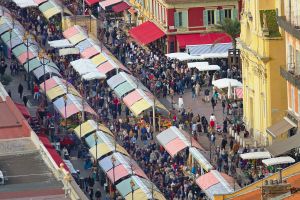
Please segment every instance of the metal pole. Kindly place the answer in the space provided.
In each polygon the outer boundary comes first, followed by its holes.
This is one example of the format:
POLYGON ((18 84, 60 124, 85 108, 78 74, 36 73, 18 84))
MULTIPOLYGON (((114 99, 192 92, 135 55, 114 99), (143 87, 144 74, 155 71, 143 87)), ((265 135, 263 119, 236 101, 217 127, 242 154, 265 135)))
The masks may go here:
POLYGON ((157 132, 156 131, 156 127, 155 114, 155 98, 157 97, 154 97, 153 104, 153 117, 152 115, 153 119, 153 133, 157 132))
POLYGON ((66 105, 67 107, 67 102, 65 99, 65 133, 67 133, 67 112, 66 105))
POLYGON ((134 190, 132 186, 132 200, 134 200, 134 190))
POLYGON ((81 1, 83 2, 83 10, 82 13, 83 11, 82 15, 86 14, 85 13, 85 0, 81 1))
POLYGON ((113 161, 113 186, 114 192, 113 190, 114 194, 113 195, 113 199, 116 200, 115 187, 114 188, 115 182, 115 164, 113 161))
POLYGON ((44 99, 45 107, 47 105, 47 101, 46 90, 47 92, 46 87, 46 82, 45 84, 46 79, 45 74, 46 76, 45 67, 44 58, 43 56, 43 61, 42 66, 43 64, 43 69, 44 77, 43 75, 44 80, 44 84, 45 96, 45 101, 44 99))
POLYGON ((30 88, 30 83, 29 78, 30 80, 29 75, 30 77, 29 66, 30 68, 29 63, 29 44, 28 37, 26 41, 27 55, 27 85, 28 89, 27 87, 28 91, 30 88))

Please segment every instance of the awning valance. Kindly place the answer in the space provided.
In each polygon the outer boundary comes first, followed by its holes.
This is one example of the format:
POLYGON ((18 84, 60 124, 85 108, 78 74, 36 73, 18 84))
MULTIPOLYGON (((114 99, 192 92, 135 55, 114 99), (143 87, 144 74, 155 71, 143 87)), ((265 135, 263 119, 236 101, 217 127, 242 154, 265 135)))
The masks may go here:
POLYGON ((285 153, 295 148, 300 147, 300 134, 298 133, 296 133, 296 134, 292 136, 287 138, 287 139, 280 141, 275 141, 273 144, 266 148, 270 153, 273 156, 277 156, 285 153))
POLYGON ((187 147, 195 147, 199 149, 204 150, 203 149, 197 141, 190 135, 184 131, 174 126, 173 126, 160 133, 156 136, 158 141, 173 158, 178 152, 179 152, 187 147))
POLYGON ((240 154, 240 157, 244 160, 258 159, 262 159, 271 158, 271 154, 269 152, 265 151, 266 152, 252 152, 240 154))
POLYGON ((203 58, 201 59, 214 58, 227 58, 228 56, 228 50, 233 48, 231 43, 225 43, 223 44, 213 44, 195 45, 190 45, 186 47, 190 55, 195 56, 200 56, 203 58))
POLYGON ((117 4, 123 1, 124 0, 105 0, 99 3, 100 7, 102 7, 105 11, 106 7, 107 7, 117 4))
POLYGON ((263 163, 267 166, 279 165, 283 164, 287 164, 294 163, 295 161, 295 159, 289 156, 282 156, 284 157, 279 157, 267 159, 262 160, 263 163))
POLYGON ((95 4, 100 2, 100 0, 85 0, 86 3, 90 6, 94 5, 95 4))
POLYGON ((130 8, 130 4, 129 6, 126 2, 122 2, 112 7, 112 9, 115 13, 119 13, 124 11, 130 8))
POLYGON ((270 127, 267 128, 267 133, 268 133, 274 138, 275 138, 279 136, 284 133, 285 133, 289 130, 295 127, 297 127, 298 126, 286 117, 284 117, 284 118, 270 127))
POLYGON ((226 194, 230 193, 234 191, 234 188, 235 180, 231 177, 226 174, 220 172, 216 170, 211 170, 211 171, 203 175, 196 179, 196 181, 197 185, 201 188, 210 199, 214 199, 214 195, 219 194, 226 194))
POLYGON ((147 21, 140 25, 131 29, 129 32, 130 36, 133 38, 138 42, 143 45, 146 45, 164 36, 165 34, 160 28, 156 26, 153 22, 147 21))
POLYGON ((224 33, 209 33, 205 34, 188 34, 176 35, 176 37, 178 44, 179 48, 186 48, 187 45, 201 45, 206 44, 225 43, 229 43, 231 42, 231 38, 229 36, 224 33))

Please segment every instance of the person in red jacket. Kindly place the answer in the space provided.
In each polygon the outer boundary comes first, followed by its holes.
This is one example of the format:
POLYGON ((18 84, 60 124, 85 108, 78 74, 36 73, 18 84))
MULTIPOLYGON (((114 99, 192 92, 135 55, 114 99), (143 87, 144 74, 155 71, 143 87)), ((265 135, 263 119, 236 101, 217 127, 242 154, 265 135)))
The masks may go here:
POLYGON ((39 98, 39 88, 37 84, 35 84, 34 87, 33 91, 34 89, 34 99, 38 100, 39 98))

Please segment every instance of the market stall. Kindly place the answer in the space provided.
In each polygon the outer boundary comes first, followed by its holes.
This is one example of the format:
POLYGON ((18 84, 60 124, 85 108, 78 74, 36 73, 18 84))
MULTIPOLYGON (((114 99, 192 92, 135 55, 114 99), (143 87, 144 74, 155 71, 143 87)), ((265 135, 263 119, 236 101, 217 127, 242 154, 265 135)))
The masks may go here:
POLYGON ((217 71, 221 69, 218 65, 209 65, 209 63, 207 62, 190 62, 192 63, 188 63, 188 68, 195 68, 199 71, 217 71))
POLYGON ((102 79, 106 79, 106 75, 98 71, 95 64, 94 65, 90 59, 79 59, 71 62, 70 63, 75 71, 81 76, 82 76, 82 78, 86 80, 87 79, 92 80, 97 78, 102 79))
POLYGON ((252 152, 240 154, 240 157, 244 160, 262 159, 271 158, 271 154, 269 152, 265 151, 263 152, 252 152))
POLYGON ((278 157, 261 160, 263 161, 261 162, 267 166, 281 165, 284 164, 290 164, 295 162, 295 159, 289 156, 281 156, 283 157, 278 157))
POLYGON ((38 80, 44 76, 45 75, 49 75, 49 77, 57 76, 58 77, 62 77, 58 70, 57 69, 47 65, 45 67, 45 70, 44 67, 35 68, 37 69, 33 70, 33 73, 38 80))
POLYGON ((69 42, 73 45, 75 45, 84 40, 88 38, 88 36, 86 32, 86 31, 83 30, 83 28, 77 25, 76 25, 74 26, 73 26, 69 28, 63 32, 64 37, 69 40, 69 42))
POLYGON ((21 8, 33 7, 37 7, 40 4, 47 1, 48 0, 13 0, 14 3, 21 8))
POLYGON ((196 60, 202 60, 202 57, 200 56, 192 56, 187 53, 181 52, 176 52, 178 53, 174 53, 166 54, 164 55, 170 59, 176 59, 180 61, 196 60))
MULTIPOLYGON (((80 138, 81 137, 86 137, 93 133, 97 130, 97 122, 93 120, 87 120, 87 121, 81 124, 74 129, 75 134, 80 138)), ((112 136, 113 136, 113 134, 107 127, 102 124, 98 123, 98 129, 112 136)))
POLYGON ((44 3, 39 6, 39 9, 46 19, 47 17, 48 21, 49 19, 58 14, 64 13, 66 15, 72 15, 72 14, 68 9, 64 7, 60 1, 54 0, 48 0, 48 1, 44 3))
POLYGON ((233 87, 241 87, 243 86, 242 83, 235 79, 223 78, 224 79, 220 79, 213 81, 212 80, 212 84, 216 87, 220 89, 227 88, 230 86, 233 87))
POLYGON ((128 152, 121 146, 118 144, 115 146, 109 143, 102 143, 98 144, 89 149, 90 154, 96 159, 100 159, 105 156, 105 155, 110 154, 114 152, 119 152, 127 156, 129 156, 128 152))
POLYGON ((224 173, 222 173, 216 170, 211 170, 210 172, 203 175, 196 179, 196 183, 205 193, 209 199, 214 199, 214 195, 219 194, 226 194, 234 192, 235 184, 234 178, 231 177, 224 173))
POLYGON ((77 90, 75 89, 73 85, 69 84, 68 86, 64 85, 59 85, 48 90, 46 86, 46 94, 49 99, 51 102, 60 97, 67 94, 71 94, 73 95, 81 98, 81 96, 77 90))

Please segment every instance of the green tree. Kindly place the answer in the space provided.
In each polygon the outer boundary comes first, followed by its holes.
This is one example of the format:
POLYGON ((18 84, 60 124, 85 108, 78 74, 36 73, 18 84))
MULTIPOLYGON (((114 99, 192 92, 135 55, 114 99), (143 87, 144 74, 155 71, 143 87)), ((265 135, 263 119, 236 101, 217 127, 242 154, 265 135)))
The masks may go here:
MULTIPOLYGON (((217 30, 223 32, 229 36, 232 40, 232 44, 234 52, 234 57, 236 56, 236 52, 237 42, 236 40, 239 36, 241 31, 240 22, 236 19, 225 18, 225 19, 220 22, 220 24, 216 24, 215 27, 217 30)), ((215 44, 220 42, 223 38, 221 38, 217 40, 216 39, 215 44)), ((234 58, 234 65, 236 60, 234 58)))

